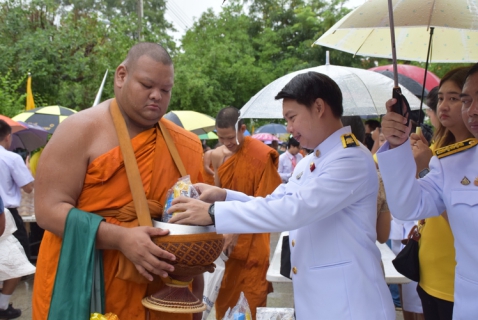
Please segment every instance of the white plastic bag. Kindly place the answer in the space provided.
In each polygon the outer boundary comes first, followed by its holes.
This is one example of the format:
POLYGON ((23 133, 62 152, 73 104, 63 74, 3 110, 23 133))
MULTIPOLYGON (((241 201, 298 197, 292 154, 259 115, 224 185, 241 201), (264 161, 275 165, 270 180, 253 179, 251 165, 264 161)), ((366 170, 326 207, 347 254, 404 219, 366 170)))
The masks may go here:
POLYGON ((213 307, 218 295, 221 285, 225 270, 225 262, 229 258, 223 253, 221 253, 220 257, 215 260, 216 269, 213 273, 205 272, 203 276, 204 278, 204 285, 203 302, 206 306, 206 310, 203 313, 202 320, 206 320, 208 317, 213 307))

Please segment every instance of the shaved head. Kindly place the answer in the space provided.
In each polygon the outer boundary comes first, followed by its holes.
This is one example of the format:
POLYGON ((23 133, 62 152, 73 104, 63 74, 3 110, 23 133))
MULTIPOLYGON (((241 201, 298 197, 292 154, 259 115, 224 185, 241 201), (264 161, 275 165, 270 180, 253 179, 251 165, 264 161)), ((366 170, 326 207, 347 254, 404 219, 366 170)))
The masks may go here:
MULTIPOLYGON (((220 110, 216 118, 216 128, 226 129, 229 128, 235 128, 235 126, 240 114, 239 110, 234 107, 230 106, 220 110)), ((243 123, 243 120, 241 119, 238 124, 238 127, 241 127, 243 123)))
POLYGON ((147 56, 154 60, 154 61, 159 62, 166 66, 172 65, 172 60, 168 52, 160 45, 155 43, 147 42, 142 42, 135 45, 130 49, 126 58, 123 63, 125 65, 133 69, 139 58, 143 56, 147 56))

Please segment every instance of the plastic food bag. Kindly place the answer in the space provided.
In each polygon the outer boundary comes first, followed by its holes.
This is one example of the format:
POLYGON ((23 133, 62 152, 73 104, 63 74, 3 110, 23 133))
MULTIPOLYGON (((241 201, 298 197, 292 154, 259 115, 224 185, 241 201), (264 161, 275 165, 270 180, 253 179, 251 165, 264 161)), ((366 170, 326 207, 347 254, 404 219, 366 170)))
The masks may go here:
POLYGON ((173 217, 175 213, 171 214, 168 214, 167 211, 171 206, 172 200, 182 195, 188 197, 198 199, 199 195, 196 189, 194 188, 189 175, 188 175, 179 179, 173 187, 169 191, 168 189, 166 204, 165 204, 162 218, 162 222, 167 222, 173 217))
POLYGON ((294 308, 270 308, 260 307, 258 308, 257 309, 256 320, 295 320, 294 312, 294 308))
POLYGON ((208 317, 212 309, 217 298, 224 274, 225 270, 225 262, 229 258, 223 253, 221 253, 220 257, 215 260, 214 263, 216 267, 213 273, 205 272, 203 276, 204 278, 204 285, 203 302, 206 306, 206 310, 203 311, 202 320, 206 320, 208 317))
POLYGON ((241 292, 239 299, 236 305, 232 310, 229 308, 226 313, 223 319, 221 320, 251 320, 252 318, 251 312, 246 298, 243 292, 241 292))

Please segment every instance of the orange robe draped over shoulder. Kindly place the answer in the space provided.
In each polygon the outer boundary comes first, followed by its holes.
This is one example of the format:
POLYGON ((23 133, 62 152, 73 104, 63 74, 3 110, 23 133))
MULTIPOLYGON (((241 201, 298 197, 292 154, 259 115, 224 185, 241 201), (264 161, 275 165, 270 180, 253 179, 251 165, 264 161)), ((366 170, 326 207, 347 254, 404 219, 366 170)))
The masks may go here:
MULTIPOLYGON (((96 159, 88 166, 82 191, 77 203, 77 208, 89 212, 99 212, 105 210, 121 209, 132 201, 132 197, 127 178, 122 155, 120 149, 116 147, 96 159)), ((155 200, 159 202, 161 213, 166 199, 167 190, 171 188, 180 176, 163 138, 158 125, 139 134, 131 140, 136 157, 145 192, 148 200, 155 200)), ((131 281, 122 280, 116 277, 121 252, 114 250, 104 250, 103 254, 106 301, 106 312, 111 312, 117 314, 120 320, 146 320, 146 310, 141 303, 142 298, 158 289, 163 284, 157 276, 151 284, 143 283, 139 284, 131 281)), ((62 239, 49 232, 45 232, 42 242, 38 259, 33 292, 33 320, 43 320, 47 319, 61 246, 62 239)), ((165 119, 161 120, 167 127, 176 145, 187 172, 191 177, 193 183, 202 180, 201 172, 202 162, 202 147, 197 136, 188 132, 165 119)), ((191 314, 175 314, 150 311, 150 319, 192 319, 191 314)), ((130 227, 137 225, 137 222, 120 222, 117 217, 105 217, 108 223, 130 227)))
MULTIPOLYGON (((226 263, 225 272, 216 303, 216 313, 217 319, 222 319, 229 307, 234 307, 238 300, 242 290, 248 301, 254 320, 257 307, 265 307, 269 290, 269 284, 266 279, 267 270, 269 266, 270 246, 270 236, 267 232, 259 234, 241 234, 234 249, 226 263)), ((242 192, 251 196, 265 196, 273 192, 281 184, 281 179, 278 173, 278 153, 260 141, 246 136, 240 149, 223 163, 218 170, 221 187, 242 192)))

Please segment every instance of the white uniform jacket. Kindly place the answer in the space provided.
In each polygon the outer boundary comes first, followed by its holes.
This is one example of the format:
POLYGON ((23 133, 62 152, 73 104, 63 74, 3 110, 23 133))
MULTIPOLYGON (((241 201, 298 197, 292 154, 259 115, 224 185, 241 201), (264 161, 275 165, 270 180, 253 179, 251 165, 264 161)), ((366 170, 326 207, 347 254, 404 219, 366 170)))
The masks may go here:
POLYGON ((292 275, 297 320, 382 320, 395 319, 395 313, 390 292, 386 285, 380 263, 380 252, 376 245, 376 230, 378 181, 375 166, 370 153, 363 145, 343 148, 341 135, 351 132, 347 126, 335 132, 316 148, 313 152, 298 163, 288 183, 280 185, 271 195, 265 198, 254 198, 238 192, 228 190, 226 202, 216 202, 215 209, 217 233, 249 233, 290 231, 292 275))
POLYGON ((440 159, 434 156, 430 162, 430 172, 422 179, 415 179, 416 168, 410 144, 406 142, 399 147, 389 150, 388 142, 379 150, 378 157, 379 165, 387 195, 387 201, 393 215, 404 220, 416 220, 439 215, 446 210, 455 241, 456 259, 454 306, 453 320, 478 319, 478 187, 474 183, 475 178, 478 178, 478 146, 440 159), (469 180, 470 184, 462 183, 465 177, 469 180))

